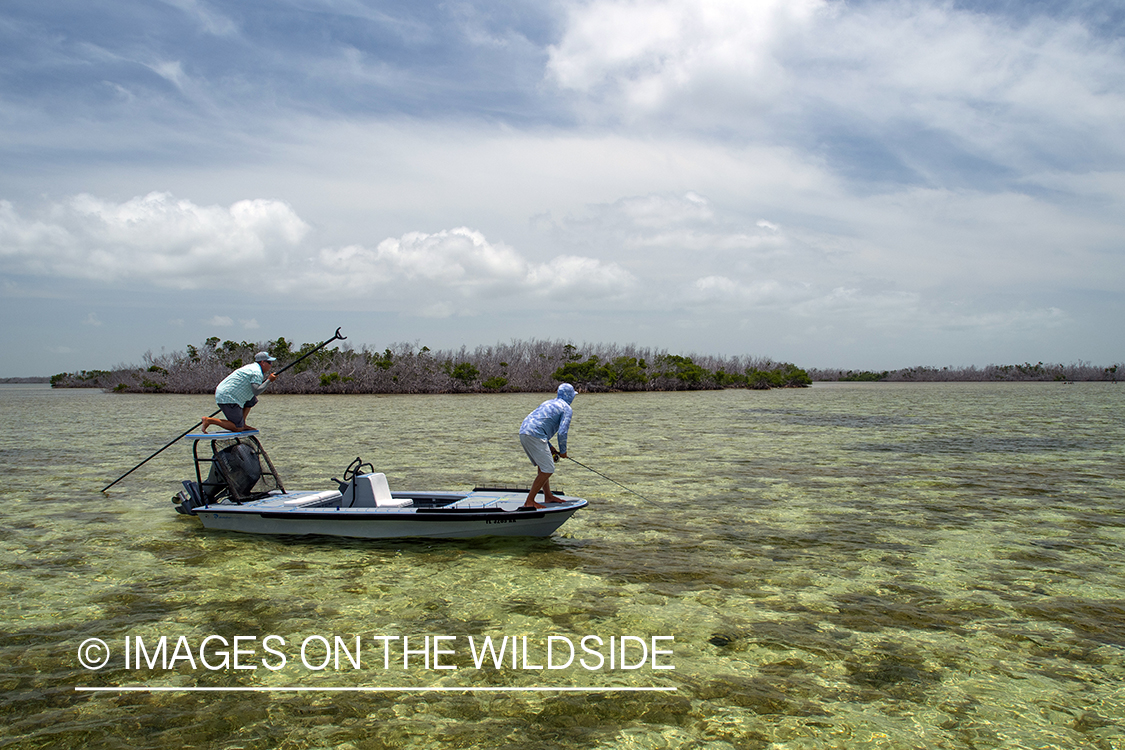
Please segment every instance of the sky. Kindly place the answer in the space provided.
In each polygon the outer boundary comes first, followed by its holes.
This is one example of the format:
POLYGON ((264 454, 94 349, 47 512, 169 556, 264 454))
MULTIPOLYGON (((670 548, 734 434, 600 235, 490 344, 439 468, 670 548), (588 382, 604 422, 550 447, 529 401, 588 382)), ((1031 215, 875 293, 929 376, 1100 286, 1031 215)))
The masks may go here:
POLYGON ((529 339, 631 344, 685 354, 770 357, 808 367, 861 369, 1033 362, 1113 364, 1125 358, 1125 7, 1119 0, 475 0, 442 2, 343 0, 5 0, 0 15, 0 378, 140 364, 146 353, 181 351, 206 339, 324 341, 340 326, 349 344, 380 350, 396 342, 441 349, 529 339))

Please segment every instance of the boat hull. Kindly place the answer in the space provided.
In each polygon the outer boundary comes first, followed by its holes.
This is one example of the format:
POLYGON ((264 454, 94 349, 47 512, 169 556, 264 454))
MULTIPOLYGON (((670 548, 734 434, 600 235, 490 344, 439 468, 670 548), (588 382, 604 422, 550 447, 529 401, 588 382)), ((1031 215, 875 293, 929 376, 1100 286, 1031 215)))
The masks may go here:
POLYGON ((234 505, 219 504, 199 507, 192 512, 205 528, 245 533, 283 535, 316 535, 371 539, 414 538, 456 539, 489 536, 512 537, 520 536, 543 537, 551 535, 577 511, 587 505, 587 500, 567 497, 566 502, 528 511, 517 510, 524 496, 511 494, 503 497, 484 498, 469 496, 457 503, 443 507, 393 508, 304 507, 285 507, 286 500, 293 502, 293 496, 284 495, 264 501, 234 505))

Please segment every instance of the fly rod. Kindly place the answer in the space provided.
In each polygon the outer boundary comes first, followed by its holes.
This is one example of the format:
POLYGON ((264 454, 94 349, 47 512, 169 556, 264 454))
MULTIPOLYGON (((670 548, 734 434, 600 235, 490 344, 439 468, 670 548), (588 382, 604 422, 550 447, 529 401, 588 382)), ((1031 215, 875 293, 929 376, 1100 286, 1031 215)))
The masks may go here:
MULTIPOLYGON (((203 424, 202 420, 149 456, 101 490, 103 493, 156 456, 203 424)), ((296 360, 273 374, 279 375, 334 341, 347 339, 340 332, 339 326, 333 337, 325 341, 296 360)), ((208 416, 213 417, 222 411, 217 409, 208 416)))
MULTIPOLYGON (((585 469, 615 484, 633 494, 648 502, 656 504, 655 502, 649 499, 632 489, 596 470, 566 455, 567 459, 575 463, 585 469)), ((562 456, 553 445, 548 444, 551 449, 554 458, 556 462, 562 456)))

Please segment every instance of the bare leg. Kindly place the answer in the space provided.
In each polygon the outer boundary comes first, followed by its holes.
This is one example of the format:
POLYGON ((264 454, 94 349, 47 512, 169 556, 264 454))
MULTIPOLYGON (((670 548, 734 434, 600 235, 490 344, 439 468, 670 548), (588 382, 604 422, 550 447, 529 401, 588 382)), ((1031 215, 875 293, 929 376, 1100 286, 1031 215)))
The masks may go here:
POLYGON ((552 475, 540 470, 535 479, 523 506, 527 508, 542 508, 546 506, 535 501, 535 498, 541 490, 544 495, 544 503, 562 503, 567 502, 559 499, 550 491, 549 482, 552 475))
POLYGON ((203 422, 204 426, 203 431, 205 434, 208 426, 218 426, 229 432, 233 432, 245 430, 247 428, 237 428, 234 424, 228 420, 209 417, 204 417, 203 422))
POLYGON ((535 500, 535 496, 543 489, 546 500, 553 498, 549 489, 549 482, 551 474, 539 470, 523 506, 525 507, 542 508, 545 506, 538 504, 535 500))
POLYGON ((547 473, 546 480, 543 485, 544 501, 545 504, 550 503, 560 503, 564 501, 558 499, 551 491, 549 485, 549 481, 552 475, 547 473))

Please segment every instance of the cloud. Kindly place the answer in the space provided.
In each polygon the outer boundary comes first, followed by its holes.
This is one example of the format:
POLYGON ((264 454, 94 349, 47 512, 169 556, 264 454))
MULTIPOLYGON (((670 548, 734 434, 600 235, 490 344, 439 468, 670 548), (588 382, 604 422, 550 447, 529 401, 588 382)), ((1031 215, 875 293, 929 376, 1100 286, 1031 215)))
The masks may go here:
POLYGON ((166 4, 177 8, 197 23, 199 27, 208 33, 217 36, 230 36, 237 32, 237 25, 230 19, 218 13, 199 0, 161 0, 166 4))
MULTIPOLYGON (((532 262, 505 243, 489 241, 482 232, 464 227, 430 233, 412 232, 380 241, 374 248, 357 244, 311 250, 302 243, 311 229, 289 206, 278 201, 259 199, 237 201, 228 208, 203 206, 162 193, 154 193, 118 204, 84 194, 49 208, 41 218, 24 218, 9 202, 0 202, 0 270, 41 277, 55 275, 107 283, 148 283, 165 288, 198 289, 254 278, 254 286, 242 290, 252 296, 258 291, 284 293, 297 299, 349 303, 430 315, 469 314, 498 299, 526 299, 529 294, 602 302, 621 295, 633 287, 636 278, 619 264, 577 254, 562 254, 542 263, 532 262), (423 310, 418 299, 427 299, 423 310)), ((211 325, 232 326, 232 318, 221 316, 210 321, 211 325)), ((242 320, 246 329, 257 328, 256 319, 242 320)))
POLYGON ((693 191, 681 194, 653 194, 623 197, 612 203, 587 205, 582 212, 555 222, 545 218, 542 223, 573 244, 596 244, 599 237, 606 248, 636 250, 637 260, 645 262, 651 252, 659 249, 676 250, 683 261, 692 264, 700 262, 697 255, 689 257, 683 253, 718 252, 780 245, 784 242, 776 233, 777 227, 771 224, 772 232, 757 231, 741 218, 723 211, 721 216, 707 198, 693 191))
POLYGON ((601 301, 629 290, 635 282, 633 275, 618 265, 587 257, 563 255, 541 264, 531 263, 507 244, 490 242, 480 231, 462 227, 433 233, 414 232, 381 241, 374 249, 359 245, 321 249, 306 271, 285 280, 282 287, 289 292, 317 295, 329 294, 364 300, 381 309, 395 309, 435 317, 444 317, 455 314, 475 314, 501 300, 529 299, 529 295, 566 296, 601 301))
POLYGON ((934 183, 982 176, 1005 180, 1004 170, 1054 167, 1065 161, 1095 167, 1125 163, 1125 134, 1118 125, 1125 117, 1125 50, 1118 39, 1102 37, 1081 19, 1039 16, 1023 19, 966 10, 944 2, 875 2, 848 4, 837 0, 655 0, 597 0, 569 5, 560 40, 549 48, 547 76, 590 120, 665 130, 670 128, 738 140, 764 139, 818 150, 849 175, 934 183))
MULTIPOLYGON (((922 328, 943 320, 952 328, 1017 324, 1026 317, 1016 301, 990 301, 981 290, 1027 290, 1060 284, 1119 292, 1124 284, 1113 247, 1122 227, 1026 195, 911 188, 874 196, 854 197, 823 179, 804 216, 760 212, 761 200, 746 206, 719 203, 701 191, 627 195, 611 202, 589 204, 562 219, 543 218, 522 243, 540 257, 468 227, 400 234, 369 245, 356 242, 318 248, 311 227, 286 204, 257 198, 210 208, 160 192, 118 203, 83 194, 32 215, 0 202, 0 269, 21 275, 21 283, 62 276, 110 286, 143 284, 157 288, 221 289, 224 278, 254 278, 242 291, 253 301, 284 299, 287 306, 386 311, 424 318, 484 315, 522 305, 559 304, 581 315, 630 310, 677 314, 701 320, 730 315, 776 314, 790 321, 815 320, 875 328, 912 320, 922 328), (937 302, 955 293, 964 304, 955 315, 937 302)), ((1030 308, 1066 308, 1067 302, 1055 294, 1030 308)), ((207 325, 230 328, 236 318, 216 315, 207 325)), ((1096 179, 1086 189, 1114 189, 1114 179, 1096 179)), ((243 330, 256 330, 256 318, 237 318, 243 330)))
POLYGON ((634 288, 638 282, 634 276, 616 263, 606 263, 592 258, 576 256, 559 256, 547 263, 528 267, 525 285, 529 292, 545 292, 548 296, 572 301, 576 298, 603 301, 620 296, 634 288))
POLYGON ((189 81, 184 72, 180 61, 160 61, 146 65, 146 66, 162 78, 173 84, 178 89, 184 91, 189 81))
POLYGON ((792 312, 802 317, 813 320, 861 323, 868 327, 910 328, 918 325, 923 314, 921 310, 921 298, 919 294, 903 291, 867 292, 855 288, 837 287, 826 293, 818 295, 793 306, 792 312))
POLYGON ((273 255, 281 258, 285 249, 297 245, 310 229, 284 202, 261 199, 237 201, 228 208, 197 205, 187 200, 178 200, 168 193, 152 193, 119 204, 83 194, 51 207, 42 217, 23 218, 8 201, 0 201, 0 271, 89 279, 107 282, 139 282, 183 289, 199 288, 252 272, 273 255))
POLYGON ((805 330, 829 338, 847 333, 849 337, 957 334, 972 337, 998 335, 1002 329, 1026 338, 1037 322, 1057 328, 1074 320, 1064 309, 1073 303, 1072 290, 1086 288, 1125 290, 1125 275, 1111 267, 1113 237, 1120 237, 1121 222, 1097 221, 1029 195, 908 188, 882 195, 857 197, 841 192, 826 195, 820 215, 782 222, 719 206, 702 194, 635 196, 588 207, 583 214, 544 224, 574 245, 605 246, 638 253, 627 266, 637 274, 639 293, 633 301, 638 309, 677 310, 683 325, 722 318, 732 329, 758 330, 765 319, 782 330, 805 330))
POLYGON ((95 312, 90 312, 82 322, 83 325, 95 326, 100 326, 103 324, 95 312))
POLYGON ((695 303, 722 304, 734 306, 744 310, 756 307, 775 306, 794 303, 808 296, 808 290, 797 286, 786 286, 773 279, 767 279, 745 282, 718 275, 713 275, 696 279, 692 285, 690 297, 695 303))
POLYGON ((704 197, 690 191, 680 196, 670 196, 657 194, 625 198, 618 201, 614 207, 617 212, 626 217, 637 227, 657 228, 696 222, 709 222, 715 217, 712 208, 704 197))
POLYGON ((692 0, 659 0, 653 3, 636 0, 604 0, 570 6, 563 38, 549 49, 548 75, 561 87, 594 96, 629 119, 666 110, 674 103, 694 100, 715 109, 722 94, 736 96, 722 106, 767 104, 786 90, 789 76, 778 57, 785 39, 806 29, 817 16, 832 9, 825 0, 714 0, 705 3, 692 0))

